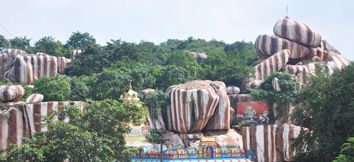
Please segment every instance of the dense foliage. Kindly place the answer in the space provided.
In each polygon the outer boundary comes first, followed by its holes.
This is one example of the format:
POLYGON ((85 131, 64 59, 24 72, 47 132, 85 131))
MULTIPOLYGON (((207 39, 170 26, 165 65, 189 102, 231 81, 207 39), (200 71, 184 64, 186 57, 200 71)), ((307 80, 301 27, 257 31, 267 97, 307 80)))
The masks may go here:
POLYGON ((129 123, 131 122, 135 124, 141 123, 142 120, 145 114, 145 108, 140 105, 142 104, 125 103, 114 100, 107 100, 97 101, 87 100, 84 112, 81 112, 79 108, 74 106, 65 107, 65 110, 53 115, 58 115, 63 118, 70 117, 70 121, 66 123, 62 121, 55 121, 47 120, 47 126, 50 131, 35 134, 33 138, 29 140, 26 144, 19 146, 14 145, 8 150, 6 154, 1 154, 0 161, 22 161, 26 160, 41 161, 62 161, 66 159, 70 159, 70 161, 112 161, 115 159, 119 159, 123 160, 128 156, 124 141, 124 134, 129 131, 129 123))
POLYGON ((53 78, 45 77, 43 77, 33 82, 34 87, 34 91, 35 93, 39 93, 44 95, 44 101, 62 101, 70 99, 71 92, 71 88, 69 78, 65 76, 57 76, 53 78))
POLYGON ((151 142, 159 144, 161 144, 162 140, 161 142, 162 136, 162 130, 151 128, 153 129, 149 129, 148 134, 145 136, 148 141, 151 142))
POLYGON ((288 73, 285 73, 278 72, 274 73, 270 76, 266 78, 264 82, 260 85, 260 88, 256 89, 251 89, 250 91, 251 95, 258 99, 265 100, 267 100, 271 105, 275 104, 272 109, 270 111, 270 122, 273 123, 275 119, 279 120, 279 119, 283 122, 284 122, 288 121, 289 117, 289 113, 290 105, 294 100, 296 92, 296 87, 295 83, 296 83, 288 73), (274 88, 272 82, 275 77, 276 79, 277 77, 280 90, 278 91, 274 88))
MULTIPOLYGON (((40 39, 31 46, 30 40, 26 37, 17 37, 8 40, 4 36, 0 35, 0 48, 16 48, 24 50, 30 53, 42 52, 52 55, 70 57, 73 50, 80 50, 83 52, 76 55, 72 61, 70 67, 65 70, 65 74, 72 76, 81 76, 83 75, 96 77, 101 73, 108 73, 108 71, 119 71, 123 68, 132 68, 132 65, 139 64, 139 68, 154 66, 143 75, 150 75, 151 84, 146 87, 137 89, 150 88, 157 88, 164 89, 173 84, 177 84, 196 79, 220 80, 225 82, 228 85, 235 85, 240 87, 243 81, 253 69, 251 65, 257 60, 255 49, 252 43, 244 42, 237 42, 230 44, 215 40, 207 41, 203 39, 195 39, 191 37, 185 40, 170 39, 157 45, 151 42, 143 41, 139 43, 131 43, 118 40, 111 40, 105 45, 101 45, 97 44, 95 38, 88 33, 82 33, 78 31, 71 34, 65 45, 51 36, 45 36, 40 39), (204 52, 208 55, 207 59, 200 62, 187 55, 185 51, 204 52)), ((133 80, 144 76, 134 76, 133 80)), ((117 93, 122 93, 122 90, 118 90, 117 93)), ((102 98, 102 97, 92 97, 91 98, 102 98)), ((130 73, 125 71, 122 73, 130 73)), ((95 77, 90 80, 95 80, 95 77)))
POLYGON ((263 83, 261 84, 259 89, 251 89, 250 91, 252 95, 258 99, 265 99, 272 103, 285 104, 287 104, 293 102, 296 92, 296 84, 295 80, 293 80, 290 74, 286 73, 278 72, 274 72, 271 76, 267 77, 263 83), (277 78, 280 89, 280 91, 277 91, 273 88, 272 81, 275 78, 277 78))
POLYGON ((49 54, 56 56, 64 56, 69 57, 70 55, 70 50, 66 48, 65 49, 63 45, 60 41, 56 41, 53 37, 49 36, 45 36, 47 37, 43 37, 36 42, 33 51, 36 52, 41 52, 49 54))
POLYGON ((155 90, 155 91, 145 94, 142 96, 142 100, 147 107, 148 109, 148 111, 151 117, 156 118, 157 118, 158 114, 162 114, 161 113, 167 105, 167 101, 168 97, 167 96, 163 91, 159 90, 155 90))
MULTIPOLYGON (((116 101, 128 88, 130 81, 135 91, 139 92, 147 88, 160 89, 154 93, 146 95, 142 99, 149 108, 148 111, 152 116, 156 116, 158 112, 162 111, 166 101, 166 97, 163 91, 172 85, 198 79, 207 80, 222 80, 228 85, 241 86, 243 81, 253 69, 252 65, 256 60, 256 53, 252 43, 246 42, 237 42, 230 44, 215 40, 208 41, 201 39, 195 39, 191 37, 185 40, 170 39, 157 45, 151 42, 143 41, 139 43, 131 43, 120 40, 112 40, 103 45, 97 44, 95 38, 88 33, 74 32, 65 44, 50 36, 43 37, 31 46, 31 40, 25 37, 18 37, 8 40, 0 35, 0 48, 18 48, 30 53, 41 52, 57 56, 73 57, 69 67, 65 69, 66 76, 58 76, 54 78, 43 77, 35 81, 33 92, 44 94, 44 101, 76 100, 87 101, 84 114, 70 107, 60 115, 70 116, 70 123, 57 122, 48 122, 49 131, 37 134, 22 146, 12 146, 1 160, 10 161, 29 159, 36 161, 62 161, 69 157, 73 161, 111 161, 115 158, 121 159, 121 157, 126 155, 125 142, 123 135, 129 131, 129 121, 142 122, 142 117, 146 114, 144 108, 130 103, 116 101), (207 53, 208 58, 204 60, 196 60, 186 54, 186 51, 207 53), (83 51, 74 57, 70 54, 74 50, 83 51)), ((151 130, 147 138, 156 142, 160 139, 161 134, 160 130, 151 130)), ((29 93, 33 90, 29 88, 29 93)))
POLYGON ((354 161, 354 136, 353 136, 349 138, 348 138, 347 142, 342 145, 342 149, 341 149, 340 153, 333 162, 350 162, 354 161))
POLYGON ((350 65, 341 71, 330 76, 326 74, 321 74, 311 79, 311 83, 302 90, 297 97, 296 101, 299 104, 295 110, 294 115, 297 124, 309 129, 311 131, 303 131, 294 143, 299 154, 295 158, 296 161, 321 161, 325 162, 334 160, 337 155, 339 154, 341 147, 349 137, 354 135, 354 93, 354 66, 350 65), (302 148, 306 148, 306 152, 302 152, 302 148))

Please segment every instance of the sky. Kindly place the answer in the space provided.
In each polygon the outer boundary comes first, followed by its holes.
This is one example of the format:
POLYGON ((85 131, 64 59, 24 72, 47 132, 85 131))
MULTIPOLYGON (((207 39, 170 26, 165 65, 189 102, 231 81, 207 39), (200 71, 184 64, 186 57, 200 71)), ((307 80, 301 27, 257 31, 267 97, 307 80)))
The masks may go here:
POLYGON ((292 19, 303 22, 318 32, 344 55, 347 59, 354 60, 354 0, 249 0, 125 0, 0 0, 1 7, 0 28, 0 34, 9 39, 19 36, 25 36, 31 39, 32 44, 44 36, 52 36, 65 43, 72 33, 77 31, 90 33, 99 43, 103 45, 112 39, 119 39, 130 42, 150 41, 157 44, 170 39, 186 39, 191 36, 208 40, 214 39, 228 43, 240 41, 254 42, 257 36, 261 34, 273 34, 273 27, 276 21, 286 16, 286 6, 288 6, 288 16, 292 19))

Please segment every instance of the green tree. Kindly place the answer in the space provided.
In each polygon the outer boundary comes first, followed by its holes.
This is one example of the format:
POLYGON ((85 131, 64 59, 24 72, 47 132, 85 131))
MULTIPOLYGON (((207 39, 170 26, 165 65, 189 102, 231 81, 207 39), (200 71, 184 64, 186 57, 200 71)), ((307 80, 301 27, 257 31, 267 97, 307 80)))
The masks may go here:
POLYGON ((142 64, 143 63, 151 64, 155 65, 158 64, 162 64, 165 62, 166 62, 168 56, 170 53, 168 52, 170 51, 165 49, 160 46, 153 44, 155 43, 145 41, 141 41, 138 45, 138 46, 143 54, 142 64))
MULTIPOLYGON (((102 47, 95 45, 88 45, 84 51, 84 52, 77 56, 72 62, 70 67, 66 69, 66 74, 71 75, 90 75, 94 73, 98 73, 102 72, 104 68, 112 67, 116 62, 122 61, 132 63, 137 63, 135 62, 151 64, 158 63, 162 62, 158 59, 154 58, 154 54, 144 50, 153 50, 146 47, 146 49, 142 48, 142 46, 137 45, 133 43, 129 43, 118 40, 113 40, 110 42, 108 42, 106 46, 102 47)), ((157 57, 162 57, 161 55, 157 57)))
POLYGON ((71 95, 70 99, 72 100, 79 101, 83 101, 89 98, 90 88, 91 88, 90 86, 92 83, 93 79, 95 79, 95 75, 89 76, 82 75, 82 76, 77 77, 73 77, 70 79, 71 91, 71 95))
POLYGON ((272 106, 275 102, 277 105, 277 109, 276 111, 280 113, 277 113, 282 115, 280 116, 283 121, 287 121, 288 120, 289 110, 290 104, 295 101, 294 100, 296 92, 296 83, 288 73, 275 72, 277 73, 274 73, 270 76, 266 78, 264 82, 261 84, 259 89, 251 89, 250 92, 255 98, 269 101, 272 106), (272 81, 275 78, 277 78, 280 89, 280 91, 277 91, 273 88, 272 81))
POLYGON ((35 161, 43 161, 44 159, 43 150, 37 147, 37 145, 30 143, 25 143, 20 146, 15 145, 13 144, 6 150, 0 150, 0 161, 3 162, 25 162, 26 160, 35 161))
POLYGON ((84 52, 76 56, 76 58, 72 60, 69 67, 65 69, 65 74, 70 76, 91 75, 94 73, 98 73, 103 71, 103 68, 108 67, 112 63, 109 61, 113 61, 107 58, 106 53, 101 49, 103 48, 97 45, 88 45, 84 51, 84 52))
POLYGON ((156 118, 157 118, 158 114, 161 114, 164 109, 167 105, 167 96, 163 91, 159 90, 154 90, 156 91, 143 95, 142 99, 145 105, 147 106, 148 110, 149 113, 151 117, 156 118))
POLYGON ((299 136, 295 141, 295 148, 297 149, 298 153, 294 160, 299 161, 321 161, 325 162, 334 160, 336 156, 338 156, 341 147, 350 136, 353 136, 354 132, 354 93, 353 95, 354 87, 354 66, 351 65, 330 76, 326 74, 319 74, 311 79, 310 84, 303 88, 297 96, 296 101, 298 105, 295 110, 293 116, 295 119, 297 124, 308 129, 310 131, 302 131, 299 136), (306 151, 302 150, 306 147, 306 151))
POLYGON ((71 87, 69 79, 65 76, 57 76, 53 78, 45 77, 43 77, 33 82, 34 88, 34 92, 37 93, 44 95, 44 101, 61 101, 70 99, 71 91, 71 87))
POLYGON ((9 40, 10 42, 11 48, 21 49, 27 52, 32 52, 32 48, 30 44, 30 40, 32 40, 27 38, 28 37, 16 37, 14 38, 9 40))
POLYGON ((225 50, 228 45, 223 49, 222 48, 218 48, 211 50, 208 54, 208 58, 202 62, 204 79, 219 80, 225 82, 226 85, 235 85, 241 87, 242 83, 248 76, 248 75, 254 71, 253 64, 256 59, 256 53, 253 46, 248 43, 243 43, 250 48, 242 48, 238 49, 238 46, 232 47, 233 50, 225 50), (225 51, 229 51, 226 54, 225 51))
POLYGON ((101 100, 107 98, 114 99, 118 99, 124 92, 128 90, 129 86, 128 87, 130 80, 136 91, 140 91, 146 88, 153 88, 155 84, 157 75, 159 74, 159 69, 154 66, 150 66, 143 64, 138 64, 118 62, 110 68, 106 69, 101 73, 97 74, 97 77, 93 81, 91 86, 90 95, 93 99, 101 100))
POLYGON ((156 87, 163 90, 167 89, 168 87, 172 85, 184 83, 191 80, 195 80, 196 78, 194 74, 194 72, 192 72, 182 67, 180 67, 173 65, 166 65, 168 66, 164 66, 161 70, 161 72, 156 81, 156 87))
POLYGON ((66 46, 73 49, 86 49, 89 45, 93 45, 96 44, 96 41, 94 37, 88 33, 86 32, 82 33, 78 31, 77 32, 73 32, 71 36, 70 36, 68 41, 66 42, 66 46))
POLYGON ((60 41, 56 41, 53 37, 49 36, 44 36, 46 37, 43 37, 36 42, 34 46, 34 52, 41 52, 56 56, 64 56, 68 57, 70 53, 69 50, 66 50, 63 45, 62 45, 60 41))
POLYGON ((115 160, 128 161, 128 152, 125 146, 124 134, 128 133, 130 128, 128 123, 139 124, 146 114, 145 108, 138 102, 122 102, 114 100, 107 100, 97 101, 87 100, 83 114, 76 106, 71 106, 67 107, 62 111, 51 115, 48 121, 48 132, 36 133, 32 139, 22 146, 15 146, 5 151, 9 153, 0 155, 2 161, 22 161, 26 160, 45 161, 61 161, 68 159, 71 161, 113 161, 115 160), (71 120, 67 123, 61 121, 52 121, 50 120, 55 114, 63 117, 67 117, 71 120))
POLYGON ((162 130, 151 128, 153 129, 149 129, 148 132, 149 133, 145 136, 148 141, 154 143, 161 144, 162 134, 163 133, 162 130))
POLYGON ((348 137, 347 143, 343 144, 339 156, 337 156, 335 160, 332 162, 353 162, 354 160, 354 136, 353 136, 349 138, 348 137))
POLYGON ((107 44, 104 48, 108 55, 107 54, 109 61, 110 59, 112 64, 113 63, 116 61, 121 60, 131 60, 138 61, 142 59, 144 54, 141 48, 139 48, 139 46, 134 43, 130 43, 119 40, 111 40, 111 42, 107 42, 107 44))
POLYGON ((2 35, 0 35, 0 50, 6 48, 10 47, 10 42, 2 35))

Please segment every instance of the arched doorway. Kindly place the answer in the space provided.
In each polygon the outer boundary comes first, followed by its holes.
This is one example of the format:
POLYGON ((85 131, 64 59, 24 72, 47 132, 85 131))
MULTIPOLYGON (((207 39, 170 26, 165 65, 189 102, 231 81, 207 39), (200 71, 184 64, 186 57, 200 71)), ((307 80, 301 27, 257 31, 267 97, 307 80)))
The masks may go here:
POLYGON ((207 146, 206 148, 205 146, 204 153, 205 156, 203 157, 208 158, 213 158, 214 156, 214 150, 212 146, 207 146))

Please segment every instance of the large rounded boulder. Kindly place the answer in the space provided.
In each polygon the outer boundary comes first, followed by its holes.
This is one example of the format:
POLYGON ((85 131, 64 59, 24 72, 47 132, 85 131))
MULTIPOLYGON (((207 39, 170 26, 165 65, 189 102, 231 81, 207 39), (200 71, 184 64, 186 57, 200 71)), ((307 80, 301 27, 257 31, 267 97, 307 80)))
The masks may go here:
POLYGON ((24 88, 20 85, 1 85, 0 88, 0 101, 4 102, 8 102, 19 101, 22 96, 23 96, 25 92, 24 88))
POLYGON ((230 105, 225 84, 219 81, 200 80, 196 80, 183 84, 170 86, 167 90, 167 93, 170 99, 170 103, 167 107, 166 115, 167 125, 168 130, 180 133, 186 133, 199 132, 203 130, 228 130, 230 127, 230 105))

